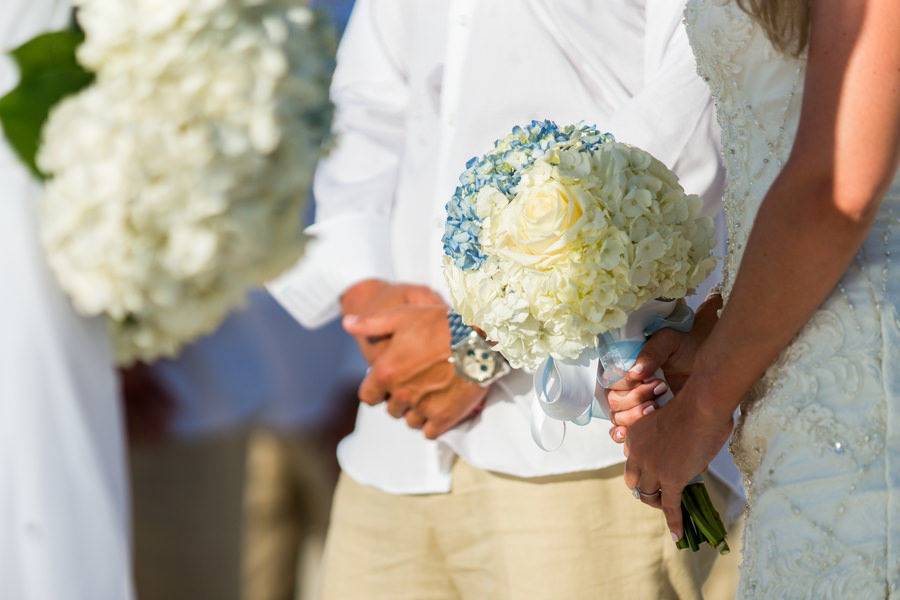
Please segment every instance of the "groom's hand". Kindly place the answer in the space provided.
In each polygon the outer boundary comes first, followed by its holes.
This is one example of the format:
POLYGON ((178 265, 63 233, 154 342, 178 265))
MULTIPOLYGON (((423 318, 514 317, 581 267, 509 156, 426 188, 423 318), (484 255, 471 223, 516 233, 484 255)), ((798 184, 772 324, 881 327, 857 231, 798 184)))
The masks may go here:
POLYGON ((360 400, 371 405, 388 400, 388 413, 397 418, 404 418, 411 427, 422 429, 427 438, 436 438, 478 410, 488 391, 458 377, 452 364, 447 361, 450 355, 450 333, 447 318, 447 306, 442 303, 427 305, 406 305, 385 310, 369 316, 348 315, 344 320, 344 327, 352 336, 365 338, 388 339, 385 348, 375 359, 359 390, 360 400))
POLYGON ((407 423, 412 428, 421 429, 426 438, 435 439, 467 419, 478 414, 483 409, 488 389, 454 376, 449 386, 441 390, 428 394, 418 403, 403 415, 407 423))
MULTIPOLYGON (((341 307, 344 315, 367 316, 377 314, 387 309, 410 304, 415 305, 426 305, 443 304, 442 298, 435 292, 426 286, 407 284, 393 284, 382 280, 370 279, 357 283, 346 290, 341 298, 341 307)), ((379 354, 385 349, 387 337, 354 336, 364 358, 371 365, 379 354)))

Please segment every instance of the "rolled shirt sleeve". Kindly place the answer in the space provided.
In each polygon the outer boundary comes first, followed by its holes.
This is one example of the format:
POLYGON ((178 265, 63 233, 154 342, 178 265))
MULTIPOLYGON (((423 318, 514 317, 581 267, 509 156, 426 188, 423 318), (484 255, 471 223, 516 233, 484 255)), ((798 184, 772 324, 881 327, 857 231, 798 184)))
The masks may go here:
POLYGON ((339 50, 331 94, 336 110, 334 126, 335 143, 329 154, 319 163, 314 183, 316 221, 307 230, 310 240, 303 258, 293 268, 268 284, 270 291, 301 324, 308 327, 321 326, 339 315, 339 299, 346 289, 365 279, 393 279, 390 234, 390 222, 405 137, 405 124, 409 93, 404 57, 408 55, 403 45, 410 38, 406 33, 405 2, 370 0, 359 0, 355 6, 339 50))

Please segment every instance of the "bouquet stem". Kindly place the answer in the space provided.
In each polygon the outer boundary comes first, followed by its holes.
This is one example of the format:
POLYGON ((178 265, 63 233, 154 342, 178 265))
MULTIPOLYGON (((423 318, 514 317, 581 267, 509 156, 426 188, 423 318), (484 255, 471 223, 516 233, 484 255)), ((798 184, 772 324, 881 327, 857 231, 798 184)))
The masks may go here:
POLYGON ((705 542, 715 549, 719 554, 724 555, 731 552, 726 540, 726 531, 723 523, 710 498, 705 486, 702 482, 692 483, 685 487, 682 496, 683 537, 675 545, 680 549, 690 548, 694 552, 698 551, 701 544, 705 542))

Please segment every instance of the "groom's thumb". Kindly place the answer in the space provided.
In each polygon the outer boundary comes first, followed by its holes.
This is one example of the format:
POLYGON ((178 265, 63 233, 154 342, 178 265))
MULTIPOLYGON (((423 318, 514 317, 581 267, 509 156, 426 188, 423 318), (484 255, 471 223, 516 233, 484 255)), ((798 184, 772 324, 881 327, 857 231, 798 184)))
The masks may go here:
POLYGON ((346 332, 353 336, 374 338, 377 337, 389 336, 395 331, 397 324, 397 316, 388 310, 387 312, 365 317, 353 315, 348 315, 343 318, 342 325, 346 332))

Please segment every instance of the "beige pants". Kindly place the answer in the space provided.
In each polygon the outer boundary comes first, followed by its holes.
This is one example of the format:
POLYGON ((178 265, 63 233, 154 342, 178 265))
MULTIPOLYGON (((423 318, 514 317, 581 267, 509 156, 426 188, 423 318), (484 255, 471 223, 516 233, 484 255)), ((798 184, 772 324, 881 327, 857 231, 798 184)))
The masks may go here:
POLYGON ((242 561, 242 600, 308 600, 317 597, 323 548, 335 476, 322 444, 299 436, 284 435, 264 428, 253 432, 248 444, 243 556, 242 561))
MULTIPOLYGON (((503 600, 507 599, 552 600, 606 599, 651 600, 673 598, 696 599, 717 557, 709 548, 696 554, 676 550, 660 513, 633 499, 623 484, 623 465, 591 472, 526 480, 479 470, 458 460, 453 468, 451 493, 431 495, 392 495, 358 484, 344 475, 338 485, 326 549, 323 600, 503 600)), ((716 600, 733 596, 736 567, 720 569, 716 600)))

